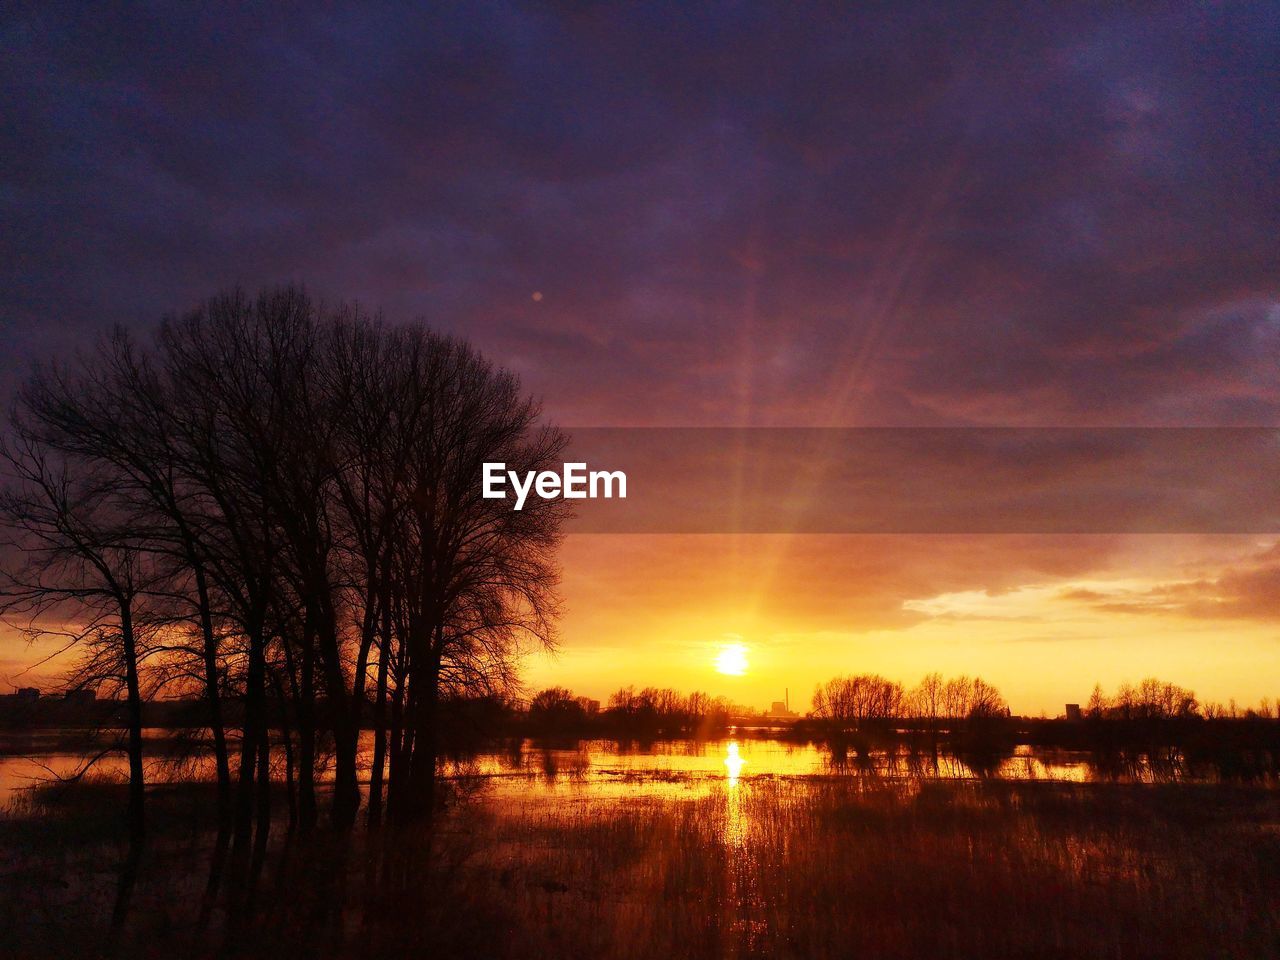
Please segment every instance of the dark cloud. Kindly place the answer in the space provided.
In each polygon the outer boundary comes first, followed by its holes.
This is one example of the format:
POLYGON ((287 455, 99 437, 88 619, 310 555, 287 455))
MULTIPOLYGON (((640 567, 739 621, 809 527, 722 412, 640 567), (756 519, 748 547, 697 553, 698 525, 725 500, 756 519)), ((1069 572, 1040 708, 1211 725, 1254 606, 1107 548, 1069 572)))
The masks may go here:
POLYGON ((1278 298, 1280 37, 1273 4, 1115 12, 1031 3, 997 16, 961 5, 637 5, 627 9, 494 3, 408 13, 396 5, 248 13, 33 5, 3 14, 0 318, 7 384, 39 353, 64 350, 101 324, 148 322, 223 285, 304 280, 317 290, 466 333, 522 374, 558 417, 574 423, 1277 423, 1278 298))
POLYGON ((1088 589, 1066 589, 1059 594, 1062 600, 1084 604, 1106 612, 1125 614, 1151 614, 1199 619, 1271 622, 1280 606, 1280 546, 1273 546, 1219 570, 1212 575, 1165 582, 1140 590, 1126 589, 1107 591, 1088 589))

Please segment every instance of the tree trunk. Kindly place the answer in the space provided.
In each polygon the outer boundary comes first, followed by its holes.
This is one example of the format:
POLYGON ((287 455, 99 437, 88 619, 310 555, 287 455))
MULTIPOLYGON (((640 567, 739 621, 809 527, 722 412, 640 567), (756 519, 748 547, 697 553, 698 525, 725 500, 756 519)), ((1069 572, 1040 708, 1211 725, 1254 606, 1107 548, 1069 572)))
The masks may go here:
POLYGON ((136 843, 141 841, 145 834, 144 800, 145 788, 143 764, 142 711, 137 656, 130 600, 121 597, 120 602, 121 631, 126 677, 128 737, 128 755, 130 775, 127 814, 127 824, 131 840, 136 843))
POLYGON ((347 829, 354 825, 360 802, 360 793, 356 765, 356 758, 359 731, 353 727, 349 712, 337 703, 334 708, 335 773, 333 807, 334 825, 340 829, 347 829))
POLYGON ((309 615, 304 625, 301 659, 301 689, 298 702, 299 750, 298 789, 299 821, 302 832, 307 833, 314 829, 317 819, 317 809, 315 791, 315 740, 316 732, 314 710, 314 639, 309 615))
POLYGON ((255 859, 260 863, 266 850, 271 824, 270 742, 270 725, 264 721, 259 740, 259 747, 257 755, 256 816, 257 825, 254 846, 255 859))
POLYGON ((388 760, 389 766, 387 784, 387 815, 394 819, 397 815, 397 809, 405 777, 404 723, 405 703, 405 685, 403 669, 397 672, 397 684, 391 704, 391 716, 388 743, 388 760))
POLYGON ((341 665, 335 613, 326 594, 320 597, 317 611, 317 646, 324 677, 335 747, 335 769, 332 814, 334 825, 340 829, 346 829, 354 824, 360 801, 356 764, 358 730, 353 729, 351 707, 341 665))
POLYGON ((440 665, 436 652, 430 651, 424 669, 415 674, 413 682, 415 686, 422 684, 415 697, 412 753, 410 758, 408 791, 404 807, 406 820, 430 822, 434 813, 438 743, 437 737, 440 665))
MULTIPOLYGON (((354 823, 360 800, 357 776, 359 745, 362 728, 368 661, 378 623, 377 598, 373 588, 366 591, 364 611, 347 719, 350 741, 351 777, 356 783, 354 802, 349 811, 350 823, 341 824, 347 826, 354 823)), ((368 575, 371 584, 375 575, 371 570, 368 575)))
POLYGON ((264 710, 265 661, 264 640, 261 623, 252 625, 249 631, 249 658, 246 679, 242 743, 236 797, 234 840, 237 849, 243 848, 252 838, 255 768, 262 742, 266 734, 264 710))
POLYGON ((374 714, 374 744, 368 802, 368 823, 371 828, 380 826, 382 815, 382 787, 386 753, 386 709, 388 674, 388 663, 391 647, 391 633, 389 599, 384 592, 382 603, 382 623, 376 683, 376 696, 374 714))
POLYGON ((202 565, 194 561, 193 567, 197 592, 203 644, 206 697, 208 703, 209 721, 214 747, 217 782, 218 821, 221 829, 225 828, 231 821, 231 778, 221 703, 217 640, 213 630, 211 609, 206 576, 202 565))
MULTIPOLYGON (((369 657, 378 623, 378 612, 375 608, 376 598, 375 592, 371 589, 366 592, 365 601, 365 611, 363 615, 360 642, 357 654, 352 690, 352 699, 350 707, 351 722, 358 735, 361 725, 369 657)), ((374 575, 371 571, 369 577, 371 582, 374 575)))
POLYGON ((289 721, 288 706, 283 685, 276 670, 271 670, 272 685, 275 691, 280 728, 280 741, 284 752, 287 806, 289 818, 289 827, 291 831, 298 823, 298 807, 295 786, 295 768, 292 727, 289 721))

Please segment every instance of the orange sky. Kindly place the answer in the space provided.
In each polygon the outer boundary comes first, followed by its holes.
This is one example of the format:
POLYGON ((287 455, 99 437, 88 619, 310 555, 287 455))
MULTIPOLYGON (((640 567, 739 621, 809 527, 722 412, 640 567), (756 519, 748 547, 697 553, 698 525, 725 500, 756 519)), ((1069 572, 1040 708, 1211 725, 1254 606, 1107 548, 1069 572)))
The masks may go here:
POLYGON ((525 674, 532 689, 556 683, 600 699, 623 684, 702 689, 752 706, 764 706, 790 688, 793 708, 805 710, 815 684, 841 672, 879 672, 910 685, 927 671, 979 674, 1000 687, 1016 713, 1061 713, 1063 703, 1087 700, 1095 681, 1109 688, 1154 674, 1190 687, 1204 700, 1250 703, 1280 695, 1280 630, 1267 617, 1280 575, 1275 538, 1240 536, 1132 536, 572 535, 564 545, 566 611, 559 654, 530 656, 525 674), (714 659, 726 643, 745 644, 751 666, 741 678, 717 673, 714 659))
MULTIPOLYGON (((530 691, 556 684, 602 700, 620 686, 668 686, 726 696, 747 706, 764 707, 790 690, 792 709, 807 710, 814 685, 840 673, 878 672, 910 686, 928 671, 977 674, 999 686, 1015 713, 1055 715, 1065 702, 1086 701, 1096 681, 1108 689, 1153 674, 1194 689, 1202 701, 1280 699, 1280 630, 1272 617, 1280 579, 1280 548, 1275 537, 1160 535, 705 535, 573 534, 563 547, 565 610, 558 653, 529 655, 523 671, 530 691), (742 677, 719 674, 714 662, 727 643, 745 645, 750 666, 742 677)), ((49 668, 26 669, 55 645, 28 646, 8 630, 0 658, 0 684, 50 686, 55 678, 49 668)))

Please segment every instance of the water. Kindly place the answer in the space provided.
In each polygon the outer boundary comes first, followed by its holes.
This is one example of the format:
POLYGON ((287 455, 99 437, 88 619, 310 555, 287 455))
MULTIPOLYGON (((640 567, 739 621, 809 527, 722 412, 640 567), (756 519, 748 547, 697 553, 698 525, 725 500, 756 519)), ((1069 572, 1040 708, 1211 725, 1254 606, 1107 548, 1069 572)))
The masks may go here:
MULTIPOLYGON (((905 752, 874 752, 866 758, 836 758, 822 745, 740 735, 719 740, 630 743, 608 740, 556 741, 512 740, 503 749, 445 760, 443 774, 473 784, 482 783, 498 794, 569 796, 701 795, 725 785, 760 778, 864 777, 959 780, 980 777, 1010 780, 1085 781, 1104 778, 1086 752, 1041 748, 1024 744, 976 769, 957 756, 912 756, 905 752)), ((122 752, 97 747, 68 749, 65 732, 39 733, 4 744, 0 759, 0 805, 22 789, 55 779, 68 778, 91 766, 92 776, 127 777, 127 761, 122 752)), ((146 730, 146 771, 148 782, 157 784, 213 778, 212 756, 200 741, 165 729, 146 730)), ((1177 777, 1141 759, 1125 770, 1124 779, 1150 781, 1177 777)), ((361 767, 367 777, 372 754, 372 735, 366 732, 361 745, 361 767)), ((283 757, 276 765, 283 774, 283 757)))
MULTIPOLYGON (((589 793, 596 796, 686 793, 694 796, 723 785, 764 777, 791 778, 874 776, 883 778, 968 779, 982 775, 957 757, 941 755, 936 759, 878 752, 860 762, 852 759, 839 761, 823 746, 769 739, 729 738, 705 741, 675 741, 629 746, 606 740, 583 741, 578 744, 545 745, 527 739, 509 754, 491 753, 448 765, 450 775, 484 778, 499 792, 530 791, 557 794, 589 793)), ((1086 755, 1040 750, 1023 744, 986 776, 1014 780, 1086 781, 1094 776, 1086 755)))

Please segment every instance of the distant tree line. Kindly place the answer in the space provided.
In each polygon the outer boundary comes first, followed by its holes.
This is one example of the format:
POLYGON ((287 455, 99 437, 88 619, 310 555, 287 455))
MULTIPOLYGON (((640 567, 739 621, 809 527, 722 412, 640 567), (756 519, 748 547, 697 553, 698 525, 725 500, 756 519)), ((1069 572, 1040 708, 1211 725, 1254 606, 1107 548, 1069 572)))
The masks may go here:
POLYGON ((563 687, 544 689, 530 699, 527 714, 529 731, 537 735, 555 734, 653 738, 706 737, 720 734, 729 728, 731 717, 746 712, 724 698, 697 692, 685 695, 673 689, 649 687, 639 689, 629 686, 614 692, 603 706, 597 701, 577 696, 563 687))
POLYGON ((899 683, 875 674, 862 674, 835 678, 816 688, 810 718, 827 728, 854 731, 871 729, 902 720, 918 721, 931 728, 959 721, 976 722, 1008 716, 1007 704, 997 689, 982 679, 963 676, 945 679, 938 673, 929 673, 914 689, 907 690, 899 683))
POLYGON ((518 471, 551 469, 567 438, 541 423, 538 404, 523 395, 517 378, 487 361, 465 342, 415 325, 389 326, 351 306, 323 307, 297 288, 251 296, 231 291, 167 321, 143 341, 118 328, 85 355, 39 367, 18 394, 2 451, 7 474, 0 510, 6 530, 0 581, 2 611, 34 635, 58 635, 81 652, 74 683, 120 690, 126 704, 130 827, 140 837, 144 823, 142 701, 159 690, 202 697, 215 760, 219 814, 239 844, 266 834, 271 816, 272 750, 284 760, 290 818, 308 829, 316 824, 322 740, 333 754, 332 823, 347 828, 358 814, 357 739, 362 727, 374 730, 368 819, 421 820, 433 809, 442 702, 509 691, 521 649, 553 644, 562 501, 532 498, 521 512, 481 496, 481 463, 499 459, 518 471))
POLYGON ((1234 701, 1226 705, 1200 702, 1192 690, 1153 677, 1136 684, 1123 683, 1109 696, 1098 684, 1077 718, 1026 721, 1024 736, 1028 743, 1087 750, 1096 769, 1107 775, 1176 779, 1187 776, 1249 781, 1273 779, 1280 774, 1280 727, 1271 701, 1264 699, 1257 707, 1239 708, 1234 701))
POLYGON ((808 714, 779 726, 764 713, 700 693, 685 695, 668 688, 622 688, 601 703, 558 686, 539 691, 523 706, 505 704, 489 715, 486 729, 508 736, 538 738, 644 740, 733 736, 763 736, 823 744, 840 764, 852 754, 865 762, 877 751, 908 769, 936 769, 941 753, 957 756, 981 776, 996 773, 1020 743, 1085 751, 1097 775, 1125 778, 1172 779, 1186 776, 1244 780, 1274 779, 1280 772, 1280 727, 1270 700, 1250 708, 1199 703, 1191 690, 1153 678, 1121 686, 1109 697, 1099 687, 1078 718, 1013 717, 999 689, 981 678, 930 673, 911 689, 875 673, 836 677, 817 687, 808 714))
MULTIPOLYGON (((938 732, 962 725, 971 727, 1008 717, 1008 707, 997 689, 982 679, 963 676, 946 679, 934 672, 926 676, 917 687, 907 690, 899 683, 872 673, 838 677, 816 687, 810 712, 795 725, 798 733, 825 736, 840 732, 884 732, 903 726, 938 732)), ((766 714, 698 691, 687 695, 670 688, 637 688, 629 686, 614 692, 603 705, 558 686, 542 690, 529 700, 526 715, 529 731, 535 734, 562 733, 664 737, 703 736, 723 733, 735 722, 765 722, 766 714)))
POLYGON ((1199 705, 1193 691, 1155 678, 1146 678, 1136 687, 1127 683, 1120 686, 1116 693, 1108 698, 1100 684, 1095 686, 1085 711, 1085 716, 1092 720, 1122 720, 1126 721, 1184 719, 1199 715, 1199 705))
POLYGON ((1211 720, 1270 720, 1276 717, 1275 705, 1266 697, 1255 706, 1241 707, 1234 699, 1225 704, 1200 701, 1193 690, 1149 676, 1137 684, 1123 683, 1109 696, 1100 684, 1096 685, 1081 715, 1081 719, 1094 723, 1131 724, 1211 720))

